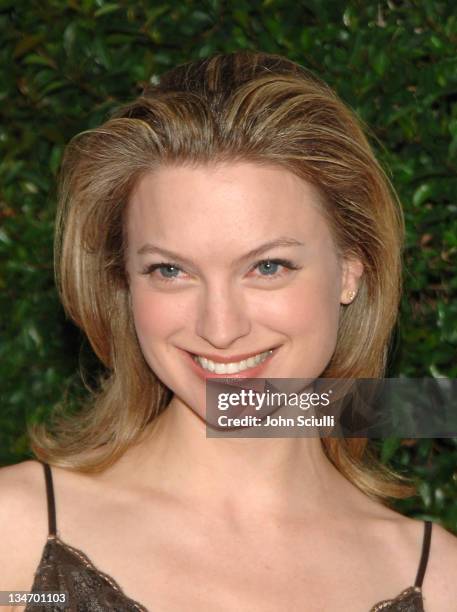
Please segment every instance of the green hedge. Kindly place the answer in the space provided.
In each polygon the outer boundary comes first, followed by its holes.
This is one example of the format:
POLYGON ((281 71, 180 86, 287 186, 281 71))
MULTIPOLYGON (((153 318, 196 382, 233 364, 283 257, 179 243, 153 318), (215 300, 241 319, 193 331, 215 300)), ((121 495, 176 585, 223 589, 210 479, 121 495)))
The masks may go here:
MULTIPOLYGON (((0 113, 0 207, 1 365, 0 464, 10 464, 29 456, 24 430, 26 419, 43 419, 66 388, 74 398, 82 393, 77 373, 80 350, 90 372, 96 367, 92 354, 78 332, 65 318, 55 294, 52 271, 52 235, 55 204, 55 180, 65 143, 77 132, 101 123, 115 106, 136 97, 150 78, 183 61, 242 48, 258 49, 285 55, 319 73, 359 115, 369 128, 370 137, 403 202, 408 228, 405 255, 405 294, 389 374, 457 377, 457 274, 457 171, 457 19, 454 1, 421 1, 259 0, 176 0, 165 2, 84 0, 27 2, 0 0, 0 113)), ((390 439, 381 443, 383 460, 419 480, 421 495, 397 506, 413 516, 436 518, 449 528, 457 530, 457 439, 409 441, 390 439)))

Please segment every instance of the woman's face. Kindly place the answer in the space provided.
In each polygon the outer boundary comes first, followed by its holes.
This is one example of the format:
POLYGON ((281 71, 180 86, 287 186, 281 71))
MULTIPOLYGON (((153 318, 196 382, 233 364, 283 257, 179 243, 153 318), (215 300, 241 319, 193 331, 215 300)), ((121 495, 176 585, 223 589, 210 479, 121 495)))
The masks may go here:
POLYGON ((242 162, 214 165, 163 167, 143 177, 132 194, 127 215, 127 270, 130 280, 131 304, 137 335, 146 360, 153 371, 186 405, 204 418, 205 379, 213 377, 316 378, 324 371, 335 349, 341 303, 349 303, 348 292, 356 289, 363 266, 356 260, 339 260, 326 220, 320 211, 319 196, 314 188, 283 168, 242 162))

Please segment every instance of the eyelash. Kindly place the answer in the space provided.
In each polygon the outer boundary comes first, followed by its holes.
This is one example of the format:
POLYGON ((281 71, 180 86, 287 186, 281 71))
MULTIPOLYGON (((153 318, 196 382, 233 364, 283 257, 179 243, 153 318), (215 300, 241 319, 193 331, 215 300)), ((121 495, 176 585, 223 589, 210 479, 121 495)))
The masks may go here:
MULTIPOLYGON (((279 265, 290 270, 297 270, 301 268, 289 260, 285 259, 265 259, 257 262, 250 270, 255 270, 259 265, 267 263, 279 265)), ((142 274, 147 276, 152 275, 152 273, 161 268, 175 268, 176 270, 183 271, 180 267, 172 262, 161 262, 146 266, 142 273, 142 274)), ((282 273, 272 275, 262 275, 259 277, 266 279, 271 278, 272 280, 283 277, 282 273)), ((160 282, 171 283, 169 282, 174 282, 176 277, 174 278, 159 277, 160 282)))

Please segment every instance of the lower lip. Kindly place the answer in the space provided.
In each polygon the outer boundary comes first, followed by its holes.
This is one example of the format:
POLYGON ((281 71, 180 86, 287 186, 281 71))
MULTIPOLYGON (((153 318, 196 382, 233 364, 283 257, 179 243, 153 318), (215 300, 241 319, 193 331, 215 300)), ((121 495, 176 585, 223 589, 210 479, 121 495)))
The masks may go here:
POLYGON ((231 379, 240 379, 261 377, 262 373, 278 350, 275 348, 261 363, 257 365, 237 373, 229 374, 218 374, 214 372, 211 372, 201 367, 199 363, 198 364, 189 352, 185 351, 186 354, 191 363, 193 369, 199 377, 205 380, 208 379, 220 379, 224 378, 231 379))

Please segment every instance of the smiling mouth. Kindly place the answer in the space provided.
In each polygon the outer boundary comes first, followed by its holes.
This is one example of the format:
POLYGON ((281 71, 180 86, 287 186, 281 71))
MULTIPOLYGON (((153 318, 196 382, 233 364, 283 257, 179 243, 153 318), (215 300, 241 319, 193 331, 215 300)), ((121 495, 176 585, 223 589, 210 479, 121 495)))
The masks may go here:
POLYGON ((269 349, 269 350, 256 354, 244 360, 226 363, 217 362, 205 357, 193 354, 192 355, 193 360, 202 368, 210 373, 219 374, 236 374, 260 365, 264 361, 273 353, 274 349, 269 349))

